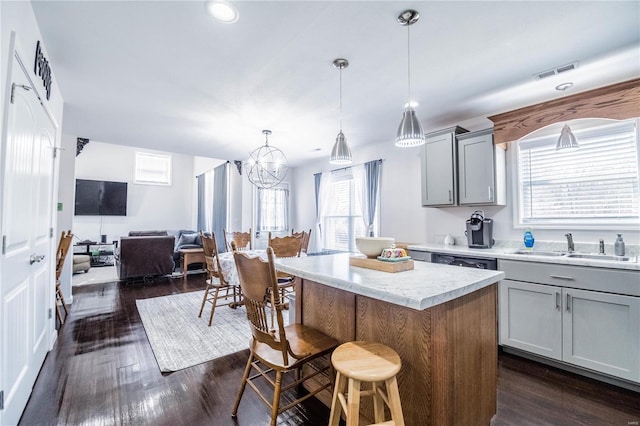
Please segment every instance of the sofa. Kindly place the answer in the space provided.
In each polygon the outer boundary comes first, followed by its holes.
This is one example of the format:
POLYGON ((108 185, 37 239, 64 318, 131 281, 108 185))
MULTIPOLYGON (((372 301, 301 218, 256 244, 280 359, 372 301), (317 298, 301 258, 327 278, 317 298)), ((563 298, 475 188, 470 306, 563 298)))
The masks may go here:
POLYGON ((168 236, 165 231, 165 235, 159 235, 155 234, 147 235, 132 235, 125 237, 121 237, 119 246, 115 256, 117 273, 120 280, 130 280, 138 278, 145 278, 172 274, 175 266, 174 259, 174 253, 175 241, 173 236, 168 236))
MULTIPOLYGON (((128 246, 123 251, 122 244, 116 256, 116 263, 119 279, 124 280, 136 278, 171 274, 180 261, 180 249, 202 248, 202 243, 198 232, 191 230, 152 230, 150 231, 130 231, 127 237, 121 237, 121 242, 128 246), (171 252, 171 264, 166 260, 167 252, 171 252), (159 244, 162 246, 151 248, 153 244, 159 244), (133 253, 133 248, 139 253, 133 253), (172 250, 168 249, 169 244, 172 250)), ((191 268, 197 268, 198 264, 194 264, 191 268)))

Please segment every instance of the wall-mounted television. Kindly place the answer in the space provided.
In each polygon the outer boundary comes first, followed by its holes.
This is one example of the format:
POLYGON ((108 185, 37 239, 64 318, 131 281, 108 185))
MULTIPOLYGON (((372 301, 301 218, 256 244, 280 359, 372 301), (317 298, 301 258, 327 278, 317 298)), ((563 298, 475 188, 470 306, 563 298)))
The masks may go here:
POLYGON ((75 204, 75 215, 126 216, 127 200, 127 182, 122 182, 100 181, 92 180, 76 179, 75 204))

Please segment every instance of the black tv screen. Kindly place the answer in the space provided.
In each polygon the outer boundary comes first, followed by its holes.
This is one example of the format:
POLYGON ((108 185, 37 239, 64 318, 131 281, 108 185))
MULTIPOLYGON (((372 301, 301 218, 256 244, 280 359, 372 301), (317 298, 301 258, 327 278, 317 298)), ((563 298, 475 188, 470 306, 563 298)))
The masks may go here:
POLYGON ((127 196, 127 182, 121 182, 99 181, 92 180, 76 179, 75 206, 75 215, 126 216, 127 196))

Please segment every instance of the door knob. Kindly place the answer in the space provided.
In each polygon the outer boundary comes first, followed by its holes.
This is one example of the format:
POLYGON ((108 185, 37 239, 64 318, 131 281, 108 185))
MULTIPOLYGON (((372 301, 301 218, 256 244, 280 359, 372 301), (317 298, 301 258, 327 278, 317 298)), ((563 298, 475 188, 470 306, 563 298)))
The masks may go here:
POLYGON ((35 263, 37 263, 43 260, 45 257, 44 255, 40 255, 32 254, 29 261, 31 265, 35 263))

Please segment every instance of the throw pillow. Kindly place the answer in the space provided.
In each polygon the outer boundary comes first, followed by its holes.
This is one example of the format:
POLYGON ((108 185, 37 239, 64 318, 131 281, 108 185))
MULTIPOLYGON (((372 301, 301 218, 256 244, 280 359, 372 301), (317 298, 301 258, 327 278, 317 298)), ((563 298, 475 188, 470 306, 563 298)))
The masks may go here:
POLYGON ((196 233, 186 233, 180 235, 178 242, 176 246, 179 248, 183 246, 184 245, 192 245, 196 244, 196 239, 199 235, 196 233))

